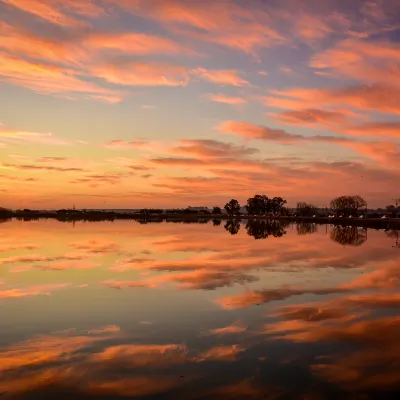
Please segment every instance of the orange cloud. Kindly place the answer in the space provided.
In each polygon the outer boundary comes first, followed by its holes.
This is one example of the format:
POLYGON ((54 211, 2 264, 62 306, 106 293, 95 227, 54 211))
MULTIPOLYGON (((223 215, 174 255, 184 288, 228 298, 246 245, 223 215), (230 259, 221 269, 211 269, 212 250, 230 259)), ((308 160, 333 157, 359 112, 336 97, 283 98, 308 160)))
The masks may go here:
MULTIPOLYGON (((0 290, 0 299, 5 299, 18 298, 30 296, 45 295, 50 295, 52 291, 63 288, 67 286, 67 284, 41 284, 43 285, 29 286, 30 287, 16 288, 4 289, 0 290)), ((0 368, 1 370, 1 365, 0 368)))
POLYGON ((186 86, 189 82, 188 72, 186 68, 177 65, 161 63, 124 62, 124 63, 100 65, 91 68, 91 72, 93 75, 115 84, 129 86, 186 86))
POLYGON ((195 361, 201 362, 204 361, 230 361, 235 360, 237 355, 245 351, 247 348, 237 345, 230 346, 222 346, 214 347, 201 354, 195 358, 195 361))
POLYGON ((210 336, 211 335, 223 335, 228 334, 241 333, 247 330, 247 326, 244 325, 238 322, 238 323, 233 324, 222 328, 213 329, 209 331, 210 336))
POLYGON ((264 103, 268 106, 279 108, 293 109, 304 108, 317 108, 322 104, 339 107, 349 106, 362 110, 371 110, 386 113, 400 114, 400 107, 396 100, 400 95, 400 87, 377 84, 375 85, 357 85, 336 89, 291 89, 279 91, 270 91, 276 97, 270 96, 264 97, 264 103))
POLYGON ((120 52, 122 48, 125 53, 131 53, 136 55, 159 54, 180 54, 184 52, 190 52, 185 47, 167 38, 141 33, 124 33, 118 34, 98 33, 96 34, 92 34, 85 38, 85 44, 97 50, 106 50, 111 49, 120 52))
POLYGON ((181 36, 214 43, 254 55, 257 49, 268 47, 276 43, 280 43, 285 39, 272 26, 271 18, 266 10, 260 9, 245 8, 235 4, 230 4, 228 8, 223 4, 218 2, 210 4, 206 7, 202 4, 189 4, 179 0, 174 0, 155 6, 153 4, 139 0, 134 2, 127 1, 119 2, 120 7, 140 16, 159 21, 168 29, 181 36))
POLYGON ((241 97, 228 96, 220 94, 211 94, 205 97, 214 102, 222 103, 230 105, 238 106, 243 105, 247 103, 247 100, 241 97))
POLYGON ((343 77, 355 79, 359 81, 370 83, 377 83, 389 85, 400 85, 400 71, 398 65, 400 58, 400 46, 391 42, 383 42, 359 41, 352 39, 348 39, 341 42, 333 48, 316 54, 312 58, 310 62, 310 67, 317 69, 330 76, 335 77, 343 77))
POLYGON ((87 253, 101 254, 106 253, 119 251, 120 247, 116 242, 107 240, 98 240, 92 239, 94 240, 90 240, 79 242, 73 242, 68 245, 78 250, 81 250, 87 253))

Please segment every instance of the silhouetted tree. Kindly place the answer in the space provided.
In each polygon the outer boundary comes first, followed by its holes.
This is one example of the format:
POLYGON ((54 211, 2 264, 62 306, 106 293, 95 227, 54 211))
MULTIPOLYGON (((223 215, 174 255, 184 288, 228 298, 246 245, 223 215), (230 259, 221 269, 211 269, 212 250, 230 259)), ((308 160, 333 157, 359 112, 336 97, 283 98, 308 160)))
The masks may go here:
POLYGON ((213 206, 212 214, 221 214, 222 212, 222 211, 220 207, 215 206, 214 208, 213 206))
POLYGON ((268 211, 269 205, 269 201, 270 201, 268 197, 264 195, 255 195, 255 196, 248 199, 247 202, 246 209, 249 214, 253 214, 260 215, 266 214, 268 211))
POLYGON ((331 201, 330 205, 333 210, 338 214, 342 214, 345 216, 353 215, 357 215, 359 209, 366 206, 366 201, 362 197, 358 196, 341 196, 336 198, 331 201))
POLYGON ((228 220, 224 226, 224 227, 231 235, 235 235, 239 232, 240 228, 240 222, 236 220, 228 220))
POLYGON ((281 212, 282 209, 287 202, 286 200, 285 200, 281 197, 275 197, 269 200, 269 210, 267 211, 271 211, 275 213, 281 212))
POLYGON ((228 214, 232 215, 239 214, 240 212, 240 207, 241 209, 239 202, 235 199, 231 199, 224 207, 228 214))
POLYGON ((297 212, 298 216, 307 217, 314 216, 312 215, 316 214, 317 210, 316 206, 313 205, 305 202, 298 202, 297 205, 297 212))
POLYGON ((359 246, 366 242, 367 238, 367 229, 361 229, 357 227, 353 226, 335 226, 331 232, 330 236, 332 240, 340 244, 344 245, 359 246))
POLYGON ((221 219, 213 219, 213 226, 220 226, 221 224, 221 219))
POLYGON ((300 235, 312 234, 316 232, 317 232, 317 225, 312 223, 300 223, 296 225, 297 234, 300 235))

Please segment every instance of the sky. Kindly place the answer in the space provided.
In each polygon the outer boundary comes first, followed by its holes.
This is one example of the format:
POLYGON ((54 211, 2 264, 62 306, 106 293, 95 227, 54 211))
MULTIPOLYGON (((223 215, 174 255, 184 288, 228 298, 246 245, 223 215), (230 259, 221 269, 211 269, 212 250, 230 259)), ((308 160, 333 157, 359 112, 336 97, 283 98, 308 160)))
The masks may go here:
POLYGON ((400 193, 400 0, 303 0, 199 1, 191 0, 0 0, 0 207, 57 208, 75 206, 79 208, 123 208, 207 206, 223 205, 233 197, 242 203, 255 194, 285 197, 292 206, 298 201, 309 201, 324 208, 334 196, 358 194, 366 199, 370 208, 393 204, 400 193))

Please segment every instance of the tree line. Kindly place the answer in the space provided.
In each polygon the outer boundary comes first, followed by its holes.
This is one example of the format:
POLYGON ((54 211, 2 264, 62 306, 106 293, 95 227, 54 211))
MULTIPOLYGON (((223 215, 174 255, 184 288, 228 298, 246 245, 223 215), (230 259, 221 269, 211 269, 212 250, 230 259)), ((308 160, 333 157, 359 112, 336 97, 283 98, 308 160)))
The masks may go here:
MULTIPOLYGON (((275 216, 280 215, 278 216, 292 215, 285 206, 288 202, 281 197, 276 197, 270 198, 265 195, 259 195, 257 194, 247 200, 245 207, 248 214, 255 215, 266 215, 271 214, 275 216)), ((330 203, 330 210, 337 216, 347 217, 352 216, 357 216, 360 211, 367 208, 367 202, 360 196, 354 195, 352 196, 342 196, 332 199, 330 203)), ((310 203, 304 202, 298 202, 296 209, 296 216, 305 217, 311 217, 318 214, 318 207, 310 203)), ((240 215, 241 209, 242 208, 238 200, 232 199, 224 205, 224 209, 228 215, 240 215)), ((212 214, 219 214, 223 212, 220 207, 214 207, 212 214)))

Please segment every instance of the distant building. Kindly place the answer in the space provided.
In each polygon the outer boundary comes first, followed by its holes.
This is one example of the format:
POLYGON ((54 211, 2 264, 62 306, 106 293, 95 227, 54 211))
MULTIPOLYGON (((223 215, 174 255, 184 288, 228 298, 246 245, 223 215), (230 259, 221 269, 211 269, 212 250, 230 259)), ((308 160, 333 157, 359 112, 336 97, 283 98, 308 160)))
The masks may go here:
POLYGON ((195 207, 190 206, 186 208, 191 211, 210 211, 208 212, 212 211, 212 210, 205 206, 201 206, 195 207))

